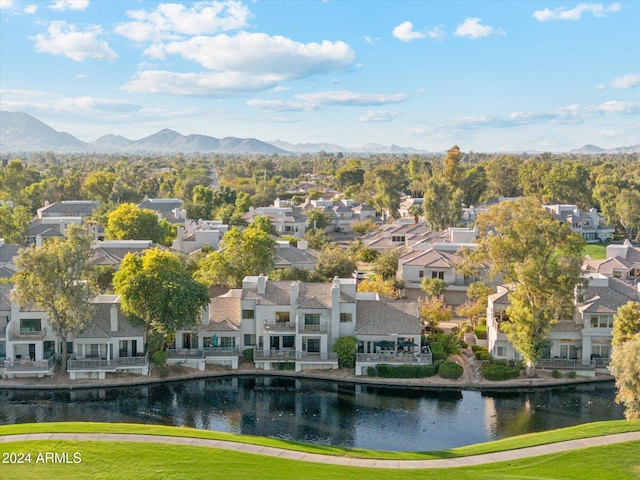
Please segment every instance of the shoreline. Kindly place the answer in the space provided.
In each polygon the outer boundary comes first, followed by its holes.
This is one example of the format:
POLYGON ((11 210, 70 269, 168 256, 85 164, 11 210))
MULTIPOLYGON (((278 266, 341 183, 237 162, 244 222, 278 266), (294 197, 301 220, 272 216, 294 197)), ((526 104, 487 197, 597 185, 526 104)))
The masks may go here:
POLYGON ((326 381, 374 387, 407 388, 414 390, 435 390, 491 392, 530 391, 542 388, 562 387, 615 381, 612 375, 599 375, 595 377, 561 378, 553 378, 549 372, 538 371, 538 376, 533 378, 521 378, 504 381, 473 380, 464 375, 460 380, 451 380, 431 377, 407 379, 392 378, 360 377, 343 370, 336 370, 301 372, 249 369, 234 370, 218 368, 212 368, 208 371, 181 372, 162 379, 154 371, 148 376, 129 375, 119 378, 71 380, 67 378, 34 378, 4 379, 0 380, 0 391, 23 390, 49 390, 62 391, 134 387, 216 378, 267 377, 280 377, 326 381))

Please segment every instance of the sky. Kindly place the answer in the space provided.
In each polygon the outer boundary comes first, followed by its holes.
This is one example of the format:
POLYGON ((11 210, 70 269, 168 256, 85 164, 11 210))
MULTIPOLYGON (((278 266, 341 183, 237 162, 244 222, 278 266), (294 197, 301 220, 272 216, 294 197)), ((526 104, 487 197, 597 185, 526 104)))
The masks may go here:
POLYGON ((104 0, 0 0, 0 109, 27 112, 57 130, 67 132, 87 142, 109 133, 137 140, 167 127, 183 134, 280 140, 292 143, 331 143, 354 148, 370 143, 411 147, 436 152, 458 145, 463 151, 566 151, 590 144, 611 148, 640 143, 640 0, 597 3, 562 1, 450 1, 286 0, 169 2, 104 0))

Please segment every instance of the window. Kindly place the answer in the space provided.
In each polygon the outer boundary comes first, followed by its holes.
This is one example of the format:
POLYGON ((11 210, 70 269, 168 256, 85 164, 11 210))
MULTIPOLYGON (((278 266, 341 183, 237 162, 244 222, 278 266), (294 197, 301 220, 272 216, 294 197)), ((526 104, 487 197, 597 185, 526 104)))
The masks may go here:
POLYGON ((282 339, 282 347, 285 348, 294 348, 295 346, 295 336, 283 336, 282 339))
POLYGON ((235 342, 235 337, 220 337, 220 346, 224 348, 235 348, 236 343, 235 342))
POLYGON ((398 243, 399 242, 405 242, 405 236, 392 236, 392 242, 398 243))
POLYGON ((592 346, 592 356, 596 355, 600 358, 609 358, 610 356, 610 345, 601 345, 595 344, 593 345, 592 346))
POLYGON ((502 357, 506 356, 506 347, 502 346, 498 346, 497 348, 496 346, 496 356, 502 357))
POLYGON ((244 345, 247 346, 255 346, 256 344, 256 335, 254 334, 245 334, 244 337, 244 345))
POLYGON ((613 315, 590 315, 590 324, 592 328, 612 328, 613 324, 613 315))
POLYGON ((242 319, 253 319, 255 318, 255 314, 254 310, 242 310, 242 319))
POLYGON ((22 319, 20 322, 20 333, 41 332, 41 319, 22 319))
POLYGON ((276 312, 275 315, 275 319, 276 323, 289 323, 290 321, 290 312, 286 311, 282 311, 284 312, 276 312))
POLYGON ((423 278, 424 276, 424 272, 425 271, 421 270, 419 272, 419 278, 423 278))
POLYGON ((315 339, 309 338, 311 339, 307 339, 306 343, 307 349, 306 351, 309 353, 319 353, 320 351, 320 339, 315 339))
POLYGON ((305 314, 305 325, 319 325, 320 321, 320 314, 305 314))
POLYGON ((432 279, 437 279, 444 280, 444 272, 440 271, 441 272, 433 271, 432 272, 432 279))
POLYGON ((342 312, 340 314, 340 323, 351 323, 352 321, 352 313, 342 312))

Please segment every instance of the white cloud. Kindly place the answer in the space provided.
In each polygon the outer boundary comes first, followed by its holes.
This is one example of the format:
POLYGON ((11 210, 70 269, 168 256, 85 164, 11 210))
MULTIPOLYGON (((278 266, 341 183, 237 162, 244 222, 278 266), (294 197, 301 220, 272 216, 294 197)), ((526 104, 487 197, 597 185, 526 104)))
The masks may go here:
POLYGON ((116 25, 115 32, 137 42, 168 40, 175 40, 185 36, 201 35, 239 29, 246 26, 250 13, 247 7, 236 1, 210 1, 195 3, 192 7, 188 8, 183 5, 175 3, 164 3, 149 11, 145 10, 132 10, 127 12, 127 16, 133 20, 116 25))
POLYGON ((456 118, 441 125, 442 127, 468 129, 496 127, 501 128, 543 123, 556 124, 581 124, 593 118, 605 115, 636 115, 640 113, 640 102, 631 102, 609 101, 601 104, 589 106, 571 105, 555 109, 525 112, 514 112, 508 115, 480 115, 456 118))
POLYGON ((277 100, 261 100, 255 99, 247 101, 247 105, 256 108, 264 110, 283 112, 288 111, 307 111, 316 110, 319 106, 306 102, 285 101, 277 100))
POLYGON ((94 113, 98 114, 103 113, 128 113, 140 111, 142 107, 136 104, 126 101, 106 98, 85 96, 77 97, 63 97, 43 91, 19 90, 0 90, 0 98, 2 98, 2 108, 11 111, 28 109, 28 110, 82 114, 94 113))
POLYGON ((37 12, 38 8, 38 6, 36 5, 27 5, 23 10, 24 13, 29 14, 33 14, 37 12))
POLYGON ((608 13, 618 12, 621 8, 620 4, 613 3, 606 7, 601 4, 586 4, 582 3, 571 9, 567 9, 564 7, 560 7, 552 9, 546 8, 542 10, 534 11, 533 17, 540 21, 563 20, 575 21, 580 19, 584 13, 590 13, 595 17, 604 17, 608 13))
POLYGON ((244 73, 234 72, 210 73, 180 73, 158 70, 148 70, 140 72, 132 79, 120 88, 123 90, 133 92, 208 97, 242 95, 267 90, 275 87, 283 78, 277 75, 248 75, 244 73))
POLYGON ((363 115, 358 118, 359 122, 390 122, 395 118, 401 115, 400 112, 392 112, 377 110, 370 109, 363 115))
POLYGON ((0 9, 8 9, 12 7, 13 5, 13 0, 0 0, 0 9))
POLYGON ((492 35, 504 35, 503 31, 499 29, 494 29, 493 27, 481 24, 481 18, 472 17, 470 18, 466 18, 464 22, 458 25, 454 35, 461 36, 467 36, 476 39, 492 35))
POLYGON ((49 7, 54 10, 63 11, 68 9, 71 10, 85 10, 89 4, 89 0, 55 0, 53 4, 49 7))
POLYGON ((614 78, 614 79, 610 84, 597 86, 599 89, 610 88, 628 89, 633 88, 640 86, 640 74, 634 73, 632 74, 628 74, 621 77, 614 78))
POLYGON ((426 37, 426 34, 421 32, 417 32, 413 30, 413 25, 410 21, 405 21, 394 28, 392 32, 393 36, 401 41, 405 42, 409 42, 413 40, 424 38, 426 37))
POLYGON ((211 37, 207 36, 197 36, 185 41, 168 43, 164 45, 154 45, 146 52, 158 59, 168 54, 178 55, 201 65, 208 69, 259 74, 271 73, 282 78, 303 78, 308 76, 347 68, 353 61, 355 55, 352 49, 345 43, 340 41, 332 42, 328 41, 305 43, 297 42, 282 36, 272 36, 262 33, 241 32, 233 36, 223 34, 211 37))
POLYGON ((51 22, 46 35, 40 34, 30 38, 36 41, 36 51, 50 53, 56 55, 63 55, 76 61, 81 62, 87 59, 114 60, 118 57, 116 53, 110 49, 107 42, 98 40, 98 36, 102 34, 101 27, 96 25, 89 26, 87 31, 82 32, 78 31, 74 25, 70 25, 63 21, 51 22))
POLYGON ((324 92, 319 92, 294 95, 297 99, 309 102, 315 105, 332 105, 355 106, 371 106, 400 103, 409 97, 405 94, 400 93, 392 94, 371 94, 346 91, 328 91, 324 92))
POLYGON ((427 32, 428 37, 436 40, 440 40, 444 39, 446 35, 444 30, 441 26, 437 26, 427 32))

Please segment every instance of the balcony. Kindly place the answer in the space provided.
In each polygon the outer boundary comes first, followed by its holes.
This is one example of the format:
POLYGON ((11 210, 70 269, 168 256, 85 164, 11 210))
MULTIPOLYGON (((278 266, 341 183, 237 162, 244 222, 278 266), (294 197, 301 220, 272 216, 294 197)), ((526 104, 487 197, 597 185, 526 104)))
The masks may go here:
POLYGON ((237 347, 205 347, 203 350, 205 357, 212 357, 233 356, 238 356, 239 352, 237 347))
POLYGON ((296 350, 254 350, 254 361, 280 361, 291 362, 296 360, 296 350))
POLYGON ((40 330, 23 330, 17 331, 13 329, 9 329, 9 340, 14 341, 20 341, 18 340, 27 341, 33 341, 42 340, 46 337, 47 333, 47 327, 40 330))
POLYGON ((119 369, 140 367, 144 367, 148 366, 149 362, 148 354, 144 356, 128 357, 121 357, 113 360, 101 359, 70 359, 67 363, 67 371, 108 371, 112 372, 119 369))
POLYGON ((325 353, 303 352, 296 352, 296 358, 298 361, 309 362, 327 361, 332 362, 337 362, 338 358, 336 353, 331 353, 327 352, 325 353))
POLYGON ((295 332, 295 324, 290 322, 278 322, 264 321, 264 330, 271 333, 274 332, 295 332))
POLYGON ((56 363, 57 355, 53 354, 46 360, 35 361, 31 360, 4 360, 4 366, 6 373, 51 373, 56 363))
POLYGON ((195 349, 181 349, 179 350, 170 348, 165 351, 168 353, 168 359, 172 360, 202 359, 205 357, 203 350, 195 349))
POLYGON ((396 353, 390 352, 388 353, 360 353, 356 354, 356 362, 359 363, 395 364, 413 364, 428 365, 432 363, 432 353, 424 353, 420 354, 416 353, 396 353))
POLYGON ((581 359, 573 359, 556 358, 552 359, 539 359, 536 364, 537 368, 542 369, 574 370, 580 370, 600 368, 607 368, 610 359, 603 359, 605 358, 592 359, 588 364, 584 364, 581 359))
POLYGON ((327 333, 328 329, 326 324, 301 324, 299 327, 299 333, 327 333))

